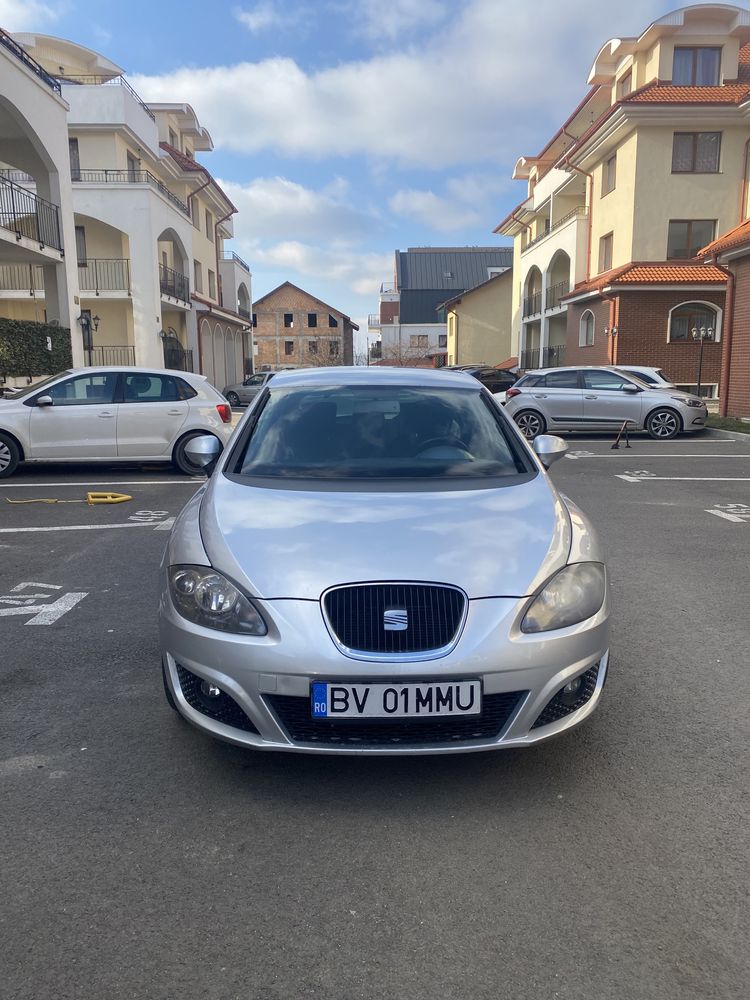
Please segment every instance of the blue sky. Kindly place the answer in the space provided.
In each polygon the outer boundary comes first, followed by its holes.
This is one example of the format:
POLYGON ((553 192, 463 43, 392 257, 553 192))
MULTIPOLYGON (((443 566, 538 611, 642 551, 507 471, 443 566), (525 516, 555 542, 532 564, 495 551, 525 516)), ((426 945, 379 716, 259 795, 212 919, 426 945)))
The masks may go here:
POLYGON ((683 4, 642 0, 613 4, 596 0, 535 0, 256 0, 234 3, 78 0, 0 0, 0 25, 8 30, 34 30, 72 39, 102 52, 122 66, 144 99, 189 102, 213 137, 215 151, 200 157, 237 205, 235 249, 251 264, 256 298, 288 278, 362 322, 377 309, 379 283, 391 277, 394 248, 502 244, 491 230, 524 195, 524 185, 509 178, 518 155, 535 154, 586 92, 586 76, 599 47, 610 37, 641 34, 650 21, 683 4))

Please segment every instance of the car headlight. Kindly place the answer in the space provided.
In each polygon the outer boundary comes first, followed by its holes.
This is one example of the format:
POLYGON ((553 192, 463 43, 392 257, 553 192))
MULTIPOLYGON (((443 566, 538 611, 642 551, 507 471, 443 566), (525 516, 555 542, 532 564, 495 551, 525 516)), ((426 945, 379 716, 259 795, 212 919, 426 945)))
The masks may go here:
POLYGON ((256 635, 267 635, 267 626, 254 604, 220 573, 210 567, 191 565, 177 565, 169 567, 168 574, 170 594, 176 609, 187 620, 204 627, 237 634, 256 635))
POLYGON ((560 570, 545 586, 529 607, 521 623, 521 630, 525 633, 544 632, 573 625, 592 617, 600 610, 604 601, 606 589, 605 567, 600 563, 588 562, 569 565, 560 570))
POLYGON ((672 397, 673 399, 686 405, 690 407, 700 407, 704 406, 704 402, 697 398, 692 398, 672 397))

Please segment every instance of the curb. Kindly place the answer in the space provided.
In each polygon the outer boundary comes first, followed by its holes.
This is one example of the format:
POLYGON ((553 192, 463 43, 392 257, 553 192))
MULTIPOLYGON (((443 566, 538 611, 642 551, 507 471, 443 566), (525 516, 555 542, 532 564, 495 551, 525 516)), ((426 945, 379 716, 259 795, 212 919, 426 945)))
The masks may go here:
POLYGON ((734 432, 715 428, 707 427, 704 430, 704 434, 708 436, 721 438, 750 443, 750 433, 746 434, 741 432, 734 432))

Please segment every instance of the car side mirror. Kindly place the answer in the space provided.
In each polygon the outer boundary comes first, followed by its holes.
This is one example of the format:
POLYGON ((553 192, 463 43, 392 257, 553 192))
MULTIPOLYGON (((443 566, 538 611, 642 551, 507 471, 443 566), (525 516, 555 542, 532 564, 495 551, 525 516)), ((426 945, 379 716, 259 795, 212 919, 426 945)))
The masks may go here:
POLYGON ((207 475, 210 476, 222 451, 222 445, 218 439, 212 435, 203 434, 190 439, 185 445, 185 453, 194 464, 203 468, 207 475))
POLYGON ((628 384, 622 385, 622 391, 623 391, 629 394, 635 394, 640 393, 641 389, 633 384, 628 384))
POLYGON ((559 437, 551 435, 539 435, 533 439, 532 447, 545 468, 549 468, 552 464, 561 458, 567 453, 568 447, 566 442, 559 437))
POLYGON ((46 407, 53 406, 54 402, 51 396, 47 395, 43 395, 36 398, 36 405, 39 407, 46 407))

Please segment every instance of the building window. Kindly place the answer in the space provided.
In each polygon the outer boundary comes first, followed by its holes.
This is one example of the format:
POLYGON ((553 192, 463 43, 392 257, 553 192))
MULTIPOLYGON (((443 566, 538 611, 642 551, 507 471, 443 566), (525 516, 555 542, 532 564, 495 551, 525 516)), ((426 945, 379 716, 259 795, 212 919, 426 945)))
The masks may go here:
POLYGON ((126 156, 128 179, 129 183, 137 183, 141 179, 140 170, 140 161, 128 151, 126 156))
POLYGON ((216 299, 216 279, 215 274, 212 270, 208 269, 208 294, 211 299, 216 299))
POLYGON ((87 259, 86 242, 85 227, 81 226, 75 226, 75 235, 77 258, 78 266, 87 266, 87 259))
POLYGON ((78 182, 81 178, 80 166, 79 145, 77 138, 69 138, 69 154, 71 173, 71 179, 78 182))
POLYGON ((721 142, 721 132, 675 132, 673 138, 672 173, 715 173, 719 171, 719 165, 721 142))
POLYGON ((284 313, 284 328, 293 328, 294 324, 293 315, 292 313, 284 313))
POLYGON ((194 260, 194 284, 196 292, 202 294, 203 290, 202 279, 202 267, 199 261, 194 260))
POLYGON ((175 131, 171 128, 169 128, 169 144, 174 148, 179 148, 178 141, 179 143, 178 137, 175 131))
POLYGON ((428 348, 428 335, 416 335, 412 334, 410 337, 410 348, 428 348))
POLYGON ((338 322, 337 318, 329 314, 328 321, 328 327, 332 329, 338 327, 338 322))
POLYGON ((622 77, 617 86, 617 94, 618 100, 621 100, 627 96, 632 92, 632 70, 622 77))
POLYGON ((713 241, 715 237, 716 220, 669 220, 667 259, 688 259, 696 256, 701 249, 713 241))
POLYGON ((721 47, 675 47, 674 52, 672 82, 674 86, 719 86, 720 80, 721 47))
POLYGON ((699 302, 689 302, 676 307, 671 313, 669 323, 669 342, 691 342, 699 339, 702 335, 704 340, 715 341, 719 339, 718 320, 718 312, 709 305, 699 302))
POLYGON ((211 211, 205 210, 205 222, 206 236, 209 241, 213 242, 213 217, 211 211))
POLYGON ((439 335, 438 340, 438 348, 447 348, 447 334, 443 335, 439 335))
POLYGON ((317 313, 307 313, 307 324, 308 328, 317 328, 317 313))
POLYGON ((318 342, 315 340, 310 340, 308 343, 308 350, 310 354, 318 354, 318 342))
MULTIPOLYGON (((714 383, 708 384, 701 383, 700 396, 707 399, 718 399, 718 384, 714 383)), ((674 387, 681 391, 687 392, 693 395, 697 395, 698 388, 697 384, 678 384, 674 387)))
POLYGON ((592 310, 586 310, 581 317, 579 327, 579 347, 591 346, 594 344, 595 326, 595 318, 592 310))
POLYGON ((284 343, 284 350, 285 356, 292 356, 294 353, 294 340, 286 340, 284 343))
POLYGON ((599 273, 606 272, 612 268, 613 254, 613 233, 609 233, 600 238, 599 249, 599 273))
POLYGON ((256 313, 252 313, 251 325, 255 328, 257 327, 257 315, 256 313))
POLYGON ((602 189, 601 191, 602 197, 614 190, 616 185, 616 172, 617 156, 615 154, 604 163, 602 171, 602 189))
POLYGON ((335 357, 339 355, 339 351, 340 347, 338 340, 330 340, 329 343, 329 353, 331 357, 335 357))

